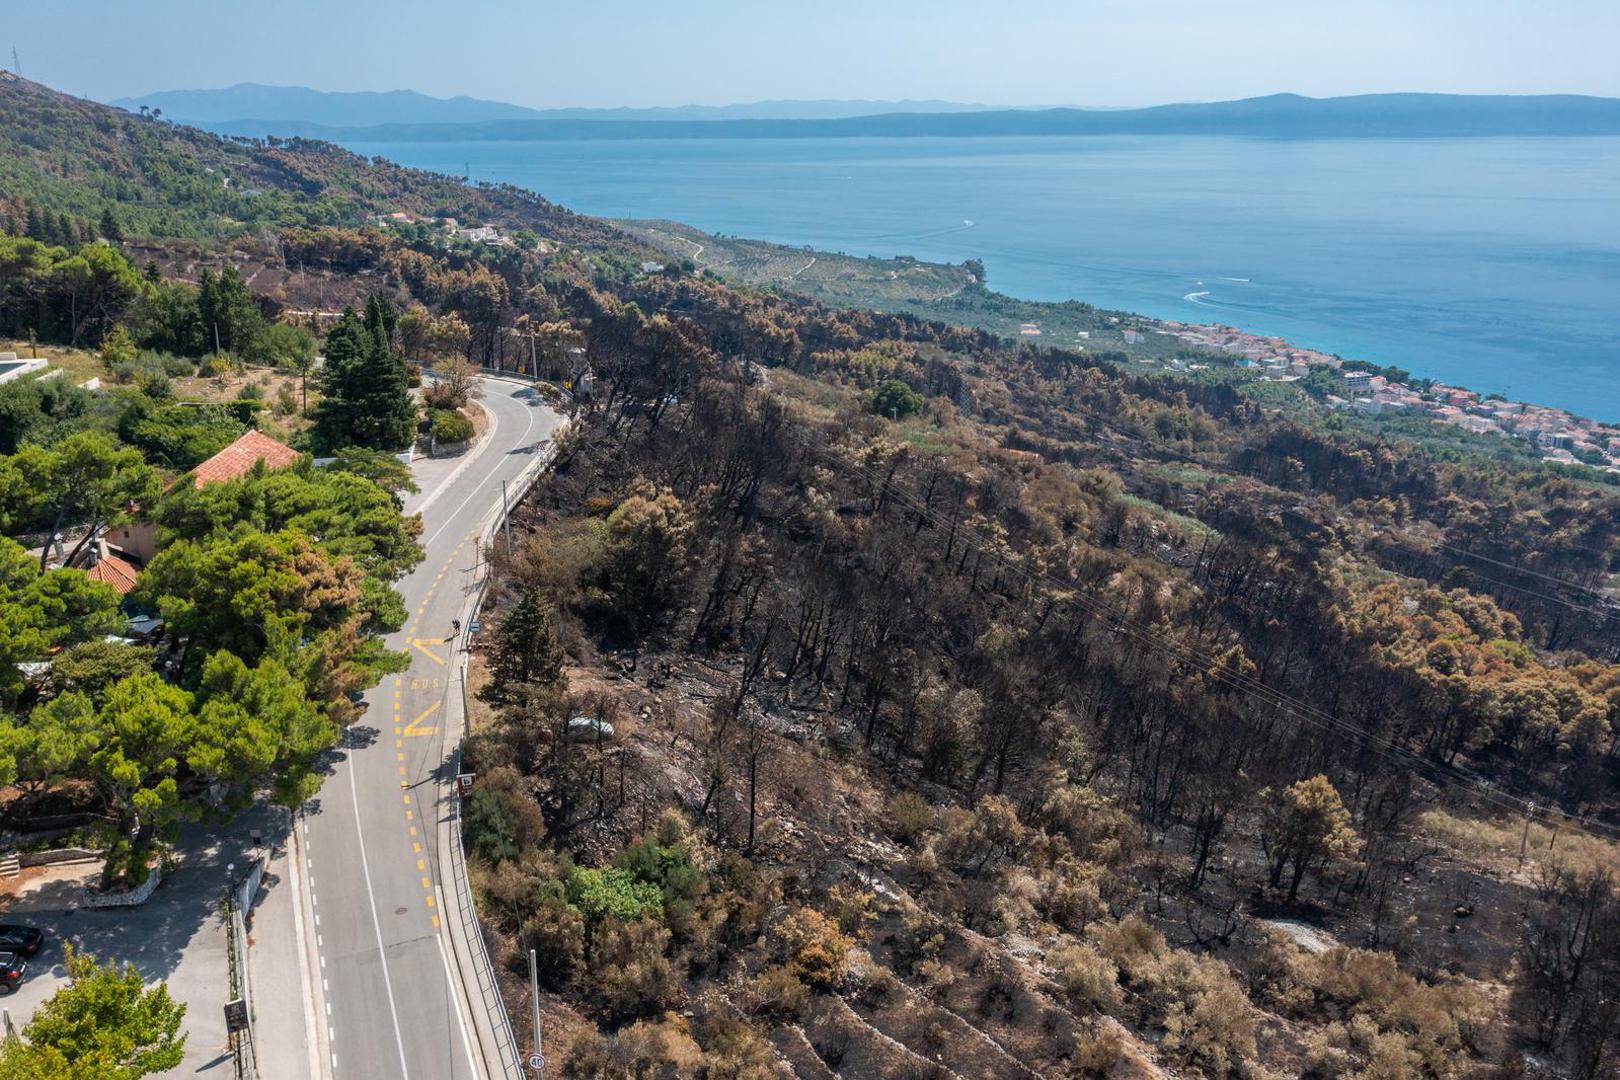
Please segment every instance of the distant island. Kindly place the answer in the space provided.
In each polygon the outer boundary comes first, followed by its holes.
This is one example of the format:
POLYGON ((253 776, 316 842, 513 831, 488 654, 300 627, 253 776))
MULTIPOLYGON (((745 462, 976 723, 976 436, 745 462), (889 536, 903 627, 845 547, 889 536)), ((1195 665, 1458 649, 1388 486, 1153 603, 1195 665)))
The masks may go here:
POLYGON ((288 117, 209 125, 239 135, 294 135, 340 142, 700 139, 1130 135, 1219 135, 1273 138, 1438 138, 1512 136, 1595 136, 1620 134, 1620 99, 1572 95, 1459 95, 1414 93, 1365 95, 1317 99, 1289 93, 1224 102, 1163 105, 1136 109, 963 109, 969 111, 902 111, 827 117, 673 118, 607 113, 373 123, 341 125, 288 117))

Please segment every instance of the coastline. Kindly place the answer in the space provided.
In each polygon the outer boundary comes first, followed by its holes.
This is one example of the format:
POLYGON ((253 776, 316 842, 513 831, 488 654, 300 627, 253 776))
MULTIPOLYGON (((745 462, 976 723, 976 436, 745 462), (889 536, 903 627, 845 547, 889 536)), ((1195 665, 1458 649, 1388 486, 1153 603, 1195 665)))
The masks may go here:
POLYGON ((1303 383, 1315 368, 1327 368, 1345 380, 1345 394, 1324 393, 1318 400, 1325 409, 1364 416, 1417 416, 1473 434, 1527 439, 1539 449, 1543 463, 1595 469, 1610 483, 1620 483, 1620 422, 1602 421, 1565 409, 1478 391, 1372 360, 1349 358, 1282 338, 1214 322, 1192 322, 1099 308, 1081 301, 1030 301, 984 288, 984 265, 971 260, 959 265, 929 262, 905 256, 878 259, 713 234, 674 221, 619 218, 612 223, 678 261, 742 284, 799 292, 838 306, 896 311, 987 330, 1012 340, 1080 352, 1112 354, 1114 358, 1183 374, 1223 365, 1262 383, 1303 383))

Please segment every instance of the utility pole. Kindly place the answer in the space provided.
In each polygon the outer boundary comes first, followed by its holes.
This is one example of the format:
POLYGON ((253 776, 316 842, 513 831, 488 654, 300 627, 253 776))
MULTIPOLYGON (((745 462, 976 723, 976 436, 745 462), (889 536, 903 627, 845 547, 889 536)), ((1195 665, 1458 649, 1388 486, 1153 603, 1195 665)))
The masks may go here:
POLYGON ((12 70, 15 75, 21 76, 20 61, 16 47, 13 45, 12 52, 13 66, 12 70))
POLYGON ((529 953, 529 970, 535 1052, 533 1057, 541 1063, 536 1068, 538 1076, 544 1077, 544 1064, 541 1025, 540 1004, 538 996, 536 950, 532 948, 529 953))
POLYGON ((1536 808, 1535 803, 1531 802, 1527 806, 1523 833, 1521 839, 1521 849, 1519 855, 1519 866, 1522 871, 1526 860, 1529 827, 1536 808))

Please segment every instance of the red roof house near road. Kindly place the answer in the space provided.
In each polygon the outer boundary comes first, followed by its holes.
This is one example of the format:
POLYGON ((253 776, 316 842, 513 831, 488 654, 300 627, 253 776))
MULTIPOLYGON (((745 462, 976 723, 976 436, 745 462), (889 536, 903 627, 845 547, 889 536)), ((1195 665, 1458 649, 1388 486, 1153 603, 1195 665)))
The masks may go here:
POLYGON ((262 459, 268 469, 286 468, 294 464, 300 456, 299 452, 256 430, 250 430, 223 449, 197 466, 193 472, 194 484, 198 489, 214 483, 228 482, 246 475, 262 459))

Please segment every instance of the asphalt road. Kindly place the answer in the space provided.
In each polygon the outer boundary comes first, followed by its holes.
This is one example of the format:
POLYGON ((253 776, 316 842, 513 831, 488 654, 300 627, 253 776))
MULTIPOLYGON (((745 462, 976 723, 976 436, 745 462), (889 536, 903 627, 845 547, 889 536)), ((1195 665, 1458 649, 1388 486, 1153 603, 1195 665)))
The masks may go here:
MULTIPOLYGON (((406 629, 388 640, 389 647, 408 650, 412 666, 368 693, 365 713, 349 731, 316 800, 307 808, 301 823, 311 965, 319 1045, 309 1048, 334 1078, 475 1080, 473 1037, 462 1014, 438 880, 435 779, 451 765, 440 720, 455 661, 452 627, 475 587, 476 531, 502 501, 501 480, 512 482, 543 453, 561 419, 531 387, 481 379, 482 401, 494 428, 459 475, 445 475, 461 462, 429 462, 417 480, 425 490, 407 503, 407 510, 423 507, 425 561, 398 585, 409 612, 406 629)), ((304 1007, 299 1002, 257 1002, 257 1009, 304 1007)))

